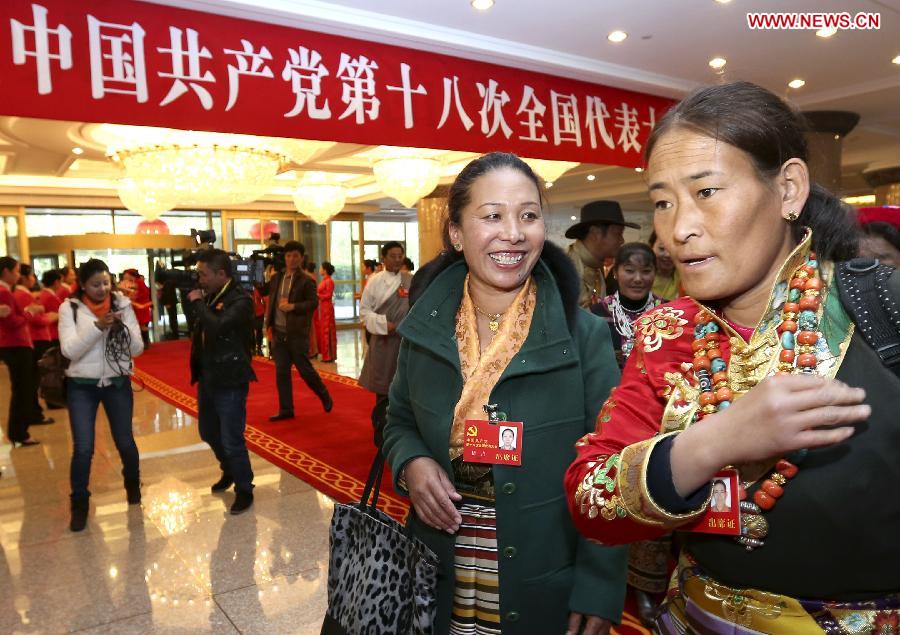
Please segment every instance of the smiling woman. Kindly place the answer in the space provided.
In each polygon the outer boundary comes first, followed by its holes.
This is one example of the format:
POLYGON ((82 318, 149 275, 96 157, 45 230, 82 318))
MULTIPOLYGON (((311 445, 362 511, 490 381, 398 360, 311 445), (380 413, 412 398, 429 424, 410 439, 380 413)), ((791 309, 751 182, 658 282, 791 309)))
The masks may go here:
MULTIPOLYGON (((571 512, 582 534, 609 544, 652 538, 683 529, 683 551, 667 608, 656 625, 661 632, 753 632, 805 633, 822 631, 836 622, 878 624, 880 608, 900 609, 900 586, 893 563, 900 561, 900 503, 885 504, 871 482, 900 489, 900 472, 879 467, 893 463, 900 448, 895 409, 900 396, 897 380, 855 328, 836 285, 835 262, 854 256, 857 238, 850 213, 829 193, 810 181, 802 118, 774 94, 749 83, 733 83, 701 89, 685 99, 662 119, 646 145, 647 174, 658 236, 671 253, 687 297, 662 306, 635 322, 636 344, 620 384, 605 405, 595 433, 584 437, 566 478, 571 512), (726 510, 720 494, 731 482, 740 494, 740 523, 709 519, 707 514, 726 510)), ((894 303, 900 301, 900 276, 893 274, 886 291, 894 303)))
MULTIPOLYGON (((401 488, 407 488, 415 512, 410 522, 414 533, 438 554, 443 571, 438 575, 436 633, 515 634, 581 632, 591 635, 609 632, 610 624, 620 620, 624 598, 625 552, 580 540, 565 515, 562 476, 576 440, 591 428, 604 398, 618 379, 607 328, 600 320, 577 307, 579 281, 572 262, 546 239, 540 183, 530 168, 515 155, 493 152, 468 164, 450 188, 444 253, 419 271, 409 294, 414 303, 399 329, 403 339, 393 383, 383 448, 401 488), (504 454, 516 453, 520 466, 466 445, 473 421, 483 420, 490 409, 496 426, 503 421, 522 422, 522 433, 502 437, 504 454)), ((496 449, 498 433, 482 422, 496 449)))

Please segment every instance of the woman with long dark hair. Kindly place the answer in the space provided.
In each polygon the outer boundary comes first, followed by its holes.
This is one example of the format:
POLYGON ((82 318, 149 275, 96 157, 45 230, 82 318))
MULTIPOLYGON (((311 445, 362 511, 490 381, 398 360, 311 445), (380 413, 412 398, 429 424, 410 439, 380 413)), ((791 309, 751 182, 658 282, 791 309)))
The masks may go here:
POLYGON ((494 152, 474 160, 462 170, 450 188, 444 253, 419 271, 410 294, 412 307, 398 329, 403 338, 390 395, 383 449, 401 489, 408 492, 413 506, 412 529, 440 558, 434 633, 606 633, 620 619, 625 591, 625 551, 580 540, 566 515, 562 477, 577 439, 592 428, 596 413, 619 376, 604 322, 578 307, 579 278, 566 254, 546 240, 545 207, 538 176, 516 155, 494 152), (487 442, 497 449, 501 426, 522 426, 513 451, 484 452, 465 444, 477 419, 487 442))
POLYGON ((115 444, 123 464, 122 474, 129 504, 139 504, 141 500, 138 452, 132 431, 133 395, 130 377, 133 371, 133 358, 144 350, 141 331, 128 298, 121 293, 113 291, 109 269, 102 260, 90 259, 78 268, 78 290, 60 306, 59 331, 61 351, 71 362, 67 370, 67 397, 73 444, 73 454, 70 472, 71 490, 71 531, 82 531, 85 527, 89 509, 89 478, 94 446, 96 417, 99 404, 103 405, 115 444))
MULTIPOLYGON (((658 627, 662 633, 791 633, 876 631, 895 622, 900 603, 900 501, 883 493, 900 490, 900 429, 897 425, 900 381, 868 342, 868 323, 853 324, 858 291, 845 297, 846 267, 839 262, 855 257, 858 236, 851 213, 838 199, 810 179, 803 119, 773 92, 742 82, 703 88, 688 96, 661 119, 646 145, 646 176, 655 210, 654 227, 674 259, 686 296, 654 310, 636 322, 636 344, 619 385, 604 406, 596 430, 578 444, 578 457, 566 476, 571 512, 582 534, 607 544, 631 542, 679 530, 683 550, 658 627)), ((900 277, 885 267, 884 303, 900 305, 900 277)), ((867 305, 867 322, 882 307, 867 305)))

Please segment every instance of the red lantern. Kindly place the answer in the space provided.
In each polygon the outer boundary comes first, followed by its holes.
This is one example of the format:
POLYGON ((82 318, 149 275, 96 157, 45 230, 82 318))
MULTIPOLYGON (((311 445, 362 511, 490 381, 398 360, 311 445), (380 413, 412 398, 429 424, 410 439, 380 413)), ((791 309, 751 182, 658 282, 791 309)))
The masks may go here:
POLYGON ((156 219, 152 220, 142 220, 138 225, 135 232, 136 234, 153 235, 169 235, 170 231, 168 226, 162 219, 156 219))
POLYGON ((279 231, 278 223, 274 221, 269 221, 264 224, 262 222, 258 222, 251 226, 250 231, 250 238, 257 240, 264 236, 264 240, 268 240, 271 234, 279 231))

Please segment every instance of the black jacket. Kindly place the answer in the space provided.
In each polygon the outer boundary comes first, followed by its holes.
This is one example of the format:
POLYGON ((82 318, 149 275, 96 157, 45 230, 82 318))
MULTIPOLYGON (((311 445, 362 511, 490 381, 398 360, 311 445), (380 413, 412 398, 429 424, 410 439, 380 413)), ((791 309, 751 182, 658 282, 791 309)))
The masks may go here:
POLYGON ((227 387, 239 386, 257 378, 251 367, 253 340, 253 326, 254 308, 251 296, 232 280, 224 294, 216 300, 213 305, 209 305, 207 299, 199 299, 191 303, 196 314, 192 336, 191 361, 191 382, 196 383, 201 377, 216 386, 227 387))
MULTIPOLYGON (((286 334, 303 342, 303 338, 308 338, 313 314, 318 305, 317 285, 315 281, 305 274, 302 270, 298 269, 293 276, 288 294, 288 302, 294 304, 294 309, 286 313, 286 334)), ((283 270, 273 277, 267 289, 261 289, 262 294, 268 296, 269 300, 265 323, 267 327, 275 328, 275 314, 280 300, 279 291, 285 273, 283 270)))

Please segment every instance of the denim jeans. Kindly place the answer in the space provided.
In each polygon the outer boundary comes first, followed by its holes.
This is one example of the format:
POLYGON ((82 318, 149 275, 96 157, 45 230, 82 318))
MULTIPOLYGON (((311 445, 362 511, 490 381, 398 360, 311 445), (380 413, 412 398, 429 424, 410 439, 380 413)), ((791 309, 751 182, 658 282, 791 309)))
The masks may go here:
POLYGON ((231 476, 234 481, 236 491, 252 493, 253 474, 244 437, 246 418, 246 406, 249 384, 225 387, 215 385, 201 378, 198 384, 198 399, 199 431, 201 439, 210 445, 219 463, 223 473, 231 476))
POLYGON ((133 405, 133 394, 130 381, 119 387, 112 385, 102 387, 80 383, 69 380, 67 384, 67 395, 70 423, 73 441, 73 453, 70 471, 72 498, 86 498, 90 496, 88 488, 92 458, 94 452, 95 426, 98 407, 102 402, 109 423, 113 439, 123 464, 123 476, 126 481, 139 481, 139 456, 132 429, 133 405))

